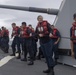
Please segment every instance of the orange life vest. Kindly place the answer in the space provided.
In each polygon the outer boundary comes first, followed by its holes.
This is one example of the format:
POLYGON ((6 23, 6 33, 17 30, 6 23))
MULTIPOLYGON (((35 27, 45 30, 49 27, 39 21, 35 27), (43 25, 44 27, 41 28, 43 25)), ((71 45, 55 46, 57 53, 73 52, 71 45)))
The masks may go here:
POLYGON ((38 23, 37 28, 39 34, 45 34, 43 35, 49 34, 48 27, 47 29, 48 22, 47 21, 43 21, 40 25, 40 23, 38 23))
POLYGON ((20 35, 18 33, 19 27, 17 25, 14 29, 13 27, 12 36, 16 35, 14 36, 16 36, 20 35))
POLYGON ((55 28, 54 28, 52 33, 53 35, 51 38, 57 39, 58 38, 57 34, 58 30, 55 28))
POLYGON ((9 36, 9 31, 7 30, 2 30, 1 33, 2 38, 4 36, 9 36))
POLYGON ((20 33, 22 38, 29 38, 31 36, 27 33, 27 29, 28 31, 29 27, 24 27, 21 31, 20 33))
POLYGON ((72 28, 72 38, 74 43, 76 43, 76 22, 75 22, 71 25, 73 25, 72 28))

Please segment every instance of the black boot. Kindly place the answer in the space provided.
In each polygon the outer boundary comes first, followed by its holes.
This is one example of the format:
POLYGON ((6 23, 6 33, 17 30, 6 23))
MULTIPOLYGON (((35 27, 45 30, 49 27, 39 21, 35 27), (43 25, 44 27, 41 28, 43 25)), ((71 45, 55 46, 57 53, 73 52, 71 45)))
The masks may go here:
POLYGON ((51 71, 46 75, 54 75, 54 70, 52 68, 51 71))
POLYGON ((15 56, 15 54, 11 54, 10 56, 15 56))
POLYGON ((17 59, 21 59, 21 58, 20 54, 17 58, 17 59))
POLYGON ((37 60, 41 60, 41 57, 39 56, 37 56, 37 60))
POLYGON ((30 58, 30 56, 27 57, 30 58))
POLYGON ((20 52, 17 58, 17 59, 21 59, 21 55, 20 52))
POLYGON ((20 60, 22 61, 27 61, 27 58, 23 58, 23 59, 20 60))
POLYGON ((55 65, 59 64, 58 63, 56 59, 55 61, 55 65))
POLYGON ((46 70, 42 72, 45 73, 51 73, 52 72, 53 73, 54 72, 53 68, 49 68, 46 70))
POLYGON ((19 51, 16 51, 17 54, 19 51))
POLYGON ((27 64, 30 65, 34 65, 34 63, 35 62, 31 61, 27 64))
POLYGON ((50 69, 46 69, 48 70, 44 70, 43 73, 50 73, 50 69))
POLYGON ((14 53, 9 56, 15 56, 15 50, 12 50, 13 52, 14 53))

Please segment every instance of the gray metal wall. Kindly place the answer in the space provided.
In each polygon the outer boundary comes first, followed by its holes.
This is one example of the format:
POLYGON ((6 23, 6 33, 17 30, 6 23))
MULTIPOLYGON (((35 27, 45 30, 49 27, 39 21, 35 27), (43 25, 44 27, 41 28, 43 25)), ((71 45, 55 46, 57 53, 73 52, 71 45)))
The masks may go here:
MULTIPOLYGON (((70 29, 72 25, 73 21, 73 15, 76 11, 76 0, 64 0, 60 8, 60 11, 57 17, 56 18, 55 22, 54 23, 59 30, 61 34, 62 37, 70 37, 70 29)), ((70 65, 74 67, 76 67, 76 60, 70 56, 60 56, 60 59, 58 61, 64 64, 70 65)), ((60 44, 59 48, 64 49, 71 49, 70 44, 70 39, 68 39, 62 38, 60 44)))
MULTIPOLYGON (((54 23, 59 30, 61 34, 62 37, 70 37, 70 29, 72 25, 73 19, 73 15, 76 11, 76 0, 63 0, 63 2, 60 8, 60 10, 59 14, 56 18, 55 23, 54 23)), ((60 44, 59 48, 66 49, 70 49, 70 40, 68 39, 62 38, 60 44)))

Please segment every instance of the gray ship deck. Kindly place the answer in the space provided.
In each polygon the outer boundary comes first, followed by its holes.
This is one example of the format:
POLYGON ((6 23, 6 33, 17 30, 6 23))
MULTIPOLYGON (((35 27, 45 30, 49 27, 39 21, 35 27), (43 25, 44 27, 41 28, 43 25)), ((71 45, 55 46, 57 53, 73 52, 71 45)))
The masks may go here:
MULTIPOLYGON (((36 60, 35 63, 33 66, 29 66, 27 65, 27 62, 21 62, 20 60, 16 59, 15 57, 9 61, 8 63, 6 63, 6 64, 0 67, 0 75, 46 75, 46 74, 44 74, 42 71, 47 68, 46 64, 43 59, 41 61, 40 60, 36 60)), ((76 75, 76 68, 73 67, 67 66, 66 65, 62 65, 60 64, 55 67, 55 75, 76 75)), ((0 50, 0 59, 2 59, 10 54, 6 54, 4 53, 0 50)), ((0 61, 1 62, 1 61, 0 61)), ((1 64, 1 63, 0 63, 1 64)))

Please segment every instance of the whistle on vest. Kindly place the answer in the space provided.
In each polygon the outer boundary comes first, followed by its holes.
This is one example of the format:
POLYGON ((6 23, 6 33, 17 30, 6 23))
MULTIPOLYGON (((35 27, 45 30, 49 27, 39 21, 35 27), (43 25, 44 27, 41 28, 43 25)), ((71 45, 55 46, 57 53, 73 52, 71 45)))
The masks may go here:
POLYGON ((15 34, 15 31, 12 31, 13 34, 15 34))
POLYGON ((44 30, 44 28, 42 27, 38 27, 38 31, 41 32, 45 31, 44 30))
POLYGON ((51 33, 50 32, 49 37, 53 37, 53 34, 51 33))
POLYGON ((22 32, 21 30, 20 34, 24 34, 23 30, 22 32))
POLYGON ((30 33, 30 37, 32 37, 32 33, 30 33))
POLYGON ((39 34, 39 37, 43 37, 44 35, 43 34, 39 34))

